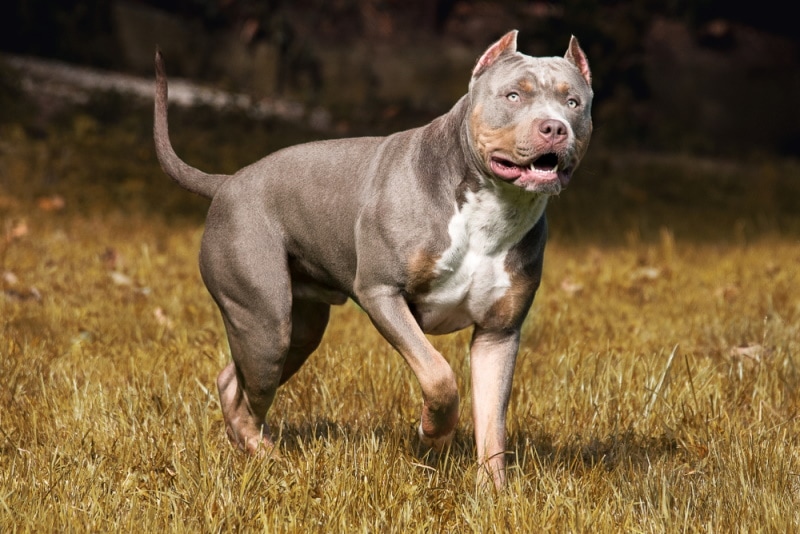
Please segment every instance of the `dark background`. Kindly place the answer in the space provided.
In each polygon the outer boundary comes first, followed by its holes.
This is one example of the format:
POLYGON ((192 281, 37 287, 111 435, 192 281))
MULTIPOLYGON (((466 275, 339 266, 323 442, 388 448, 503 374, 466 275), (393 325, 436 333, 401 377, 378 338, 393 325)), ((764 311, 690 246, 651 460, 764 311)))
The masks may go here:
MULTIPOLYGON (((156 43, 165 47, 171 74, 261 96, 280 96, 326 107, 344 124, 360 118, 363 130, 380 132, 399 116, 423 120, 446 110, 466 85, 468 70, 453 85, 454 74, 424 67, 424 61, 447 50, 467 50, 476 55, 509 28, 520 29, 520 50, 533 55, 562 55, 570 34, 578 36, 591 62, 595 83, 595 143, 606 147, 744 158, 800 155, 800 82, 796 23, 783 2, 740 3, 723 0, 661 0, 634 2, 592 2, 581 0, 555 2, 444 0, 271 0, 7 0, 0 21, 0 51, 44 57, 111 70, 150 76, 149 58, 156 43), (448 89, 427 85, 418 95, 401 83, 410 76, 399 73, 395 89, 378 75, 382 55, 374 67, 366 60, 353 67, 343 65, 333 74, 331 50, 383 50, 411 72, 419 61, 424 77, 448 89), (266 57, 276 65, 274 72, 256 84, 256 75, 240 76, 230 61, 212 59, 223 43, 233 43, 254 58, 257 50, 268 50, 266 57), (157 23, 141 30, 127 12, 140 13, 181 24, 193 42, 170 45, 170 36, 158 35, 157 23), (137 60, 130 43, 138 31, 147 54, 137 60), (383 91, 358 86, 365 79, 383 91)), ((260 69, 253 58, 249 68, 260 69)))

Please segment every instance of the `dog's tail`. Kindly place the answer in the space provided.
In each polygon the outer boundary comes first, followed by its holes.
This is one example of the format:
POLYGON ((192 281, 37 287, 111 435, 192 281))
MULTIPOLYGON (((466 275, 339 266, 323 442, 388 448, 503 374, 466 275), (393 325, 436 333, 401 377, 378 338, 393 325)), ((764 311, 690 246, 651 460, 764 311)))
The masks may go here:
POLYGON ((173 148, 169 138, 167 113, 168 101, 168 87, 164 64, 161 52, 157 49, 155 57, 156 83, 154 115, 154 138, 157 157, 164 172, 185 189, 207 198, 213 198, 217 190, 224 181, 230 177, 229 175, 208 174, 188 165, 178 157, 173 148))

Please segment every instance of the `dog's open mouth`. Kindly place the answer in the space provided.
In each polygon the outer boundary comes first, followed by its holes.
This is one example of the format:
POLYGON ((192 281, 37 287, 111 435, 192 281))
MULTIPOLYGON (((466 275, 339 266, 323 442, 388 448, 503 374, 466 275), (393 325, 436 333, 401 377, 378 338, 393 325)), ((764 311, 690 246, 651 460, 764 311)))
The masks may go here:
POLYGON ((559 155, 553 152, 549 152, 541 155, 526 165, 520 165, 500 156, 492 156, 490 160, 490 168, 492 172, 503 180, 512 181, 529 189, 539 189, 546 185, 549 190, 552 185, 558 184, 560 188, 567 185, 571 174, 570 169, 566 168, 559 155))
POLYGON ((554 153, 547 153, 536 159, 531 165, 531 169, 541 172, 558 172, 559 162, 558 156, 554 153))

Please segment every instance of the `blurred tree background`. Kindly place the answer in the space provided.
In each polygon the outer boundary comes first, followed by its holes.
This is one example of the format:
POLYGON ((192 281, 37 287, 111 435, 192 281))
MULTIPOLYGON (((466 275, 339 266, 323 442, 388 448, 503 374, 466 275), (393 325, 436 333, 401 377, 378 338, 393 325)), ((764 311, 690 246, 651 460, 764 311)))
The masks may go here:
POLYGON ((611 147, 729 156, 772 154, 800 156, 800 107, 792 101, 800 91, 799 35, 782 2, 766 0, 755 5, 719 0, 586 1, 352 0, 9 0, 0 19, 0 50, 13 54, 38 56, 150 77, 152 51, 158 43, 165 51, 171 73, 260 97, 282 96, 327 109, 342 122, 366 124, 366 130, 380 132, 405 116, 411 125, 445 111, 465 89, 470 65, 485 46, 510 28, 520 29, 520 50, 535 56, 562 54, 571 33, 578 36, 589 57, 595 79, 596 142, 611 147))

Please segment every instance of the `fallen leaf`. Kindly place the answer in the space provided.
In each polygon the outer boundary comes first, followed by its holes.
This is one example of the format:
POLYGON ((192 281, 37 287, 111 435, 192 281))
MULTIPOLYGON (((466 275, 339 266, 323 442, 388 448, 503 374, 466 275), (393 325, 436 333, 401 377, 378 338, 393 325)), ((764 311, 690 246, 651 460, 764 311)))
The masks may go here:
POLYGON ((709 450, 707 446, 703 444, 698 444, 696 445, 695 446, 695 451, 697 455, 700 459, 703 459, 707 457, 709 453, 709 450))
POLYGON ((32 286, 30 288, 26 289, 19 290, 15 289, 8 289, 3 291, 3 295, 12 300, 25 301, 30 300, 41 301, 42 295, 36 287, 32 286))
POLYGON ((752 369, 766 360, 772 355, 772 350, 759 344, 750 344, 731 348, 729 352, 732 361, 747 369, 752 369))
POLYGON ((173 326, 173 322, 166 314, 161 307, 156 307, 153 313, 157 323, 162 326, 163 326, 167 329, 171 329, 173 326))
POLYGON ((13 272, 9 271, 4 271, 2 276, 3 282, 7 285, 12 286, 18 284, 19 281, 17 276, 13 272))
POLYGON ((560 286, 562 290, 570 296, 574 296, 584 290, 584 285, 578 282, 576 282, 570 277, 565 277, 562 281, 560 286))
POLYGON ((630 274, 630 279, 633 281, 650 281, 655 280, 661 277, 662 273, 662 269, 655 267, 642 267, 637 269, 630 274))
POLYGON ((128 276, 118 271, 112 271, 109 275, 114 283, 121 286, 133 286, 133 280, 128 276))
POLYGON ((731 356, 735 358, 748 358, 755 362, 760 362, 765 351, 763 346, 759 344, 750 344, 752 345, 741 346, 732 348, 730 351, 731 356))
POLYGON ((715 297, 720 298, 728 302, 735 300, 739 296, 740 290, 738 286, 731 284, 728 285, 722 286, 717 288, 714 293, 715 297))
POLYGON ((781 264, 770 261, 766 266, 766 273, 771 277, 775 276, 781 272, 781 264))
POLYGON ((29 233, 29 229, 27 223, 24 219, 20 219, 11 223, 7 228, 6 235, 6 241, 9 242, 23 237, 29 233))
POLYGON ((41 197, 37 199, 37 204, 39 208, 43 211, 49 212, 60 211, 64 209, 66 204, 64 198, 59 195, 53 195, 46 197, 41 197))

